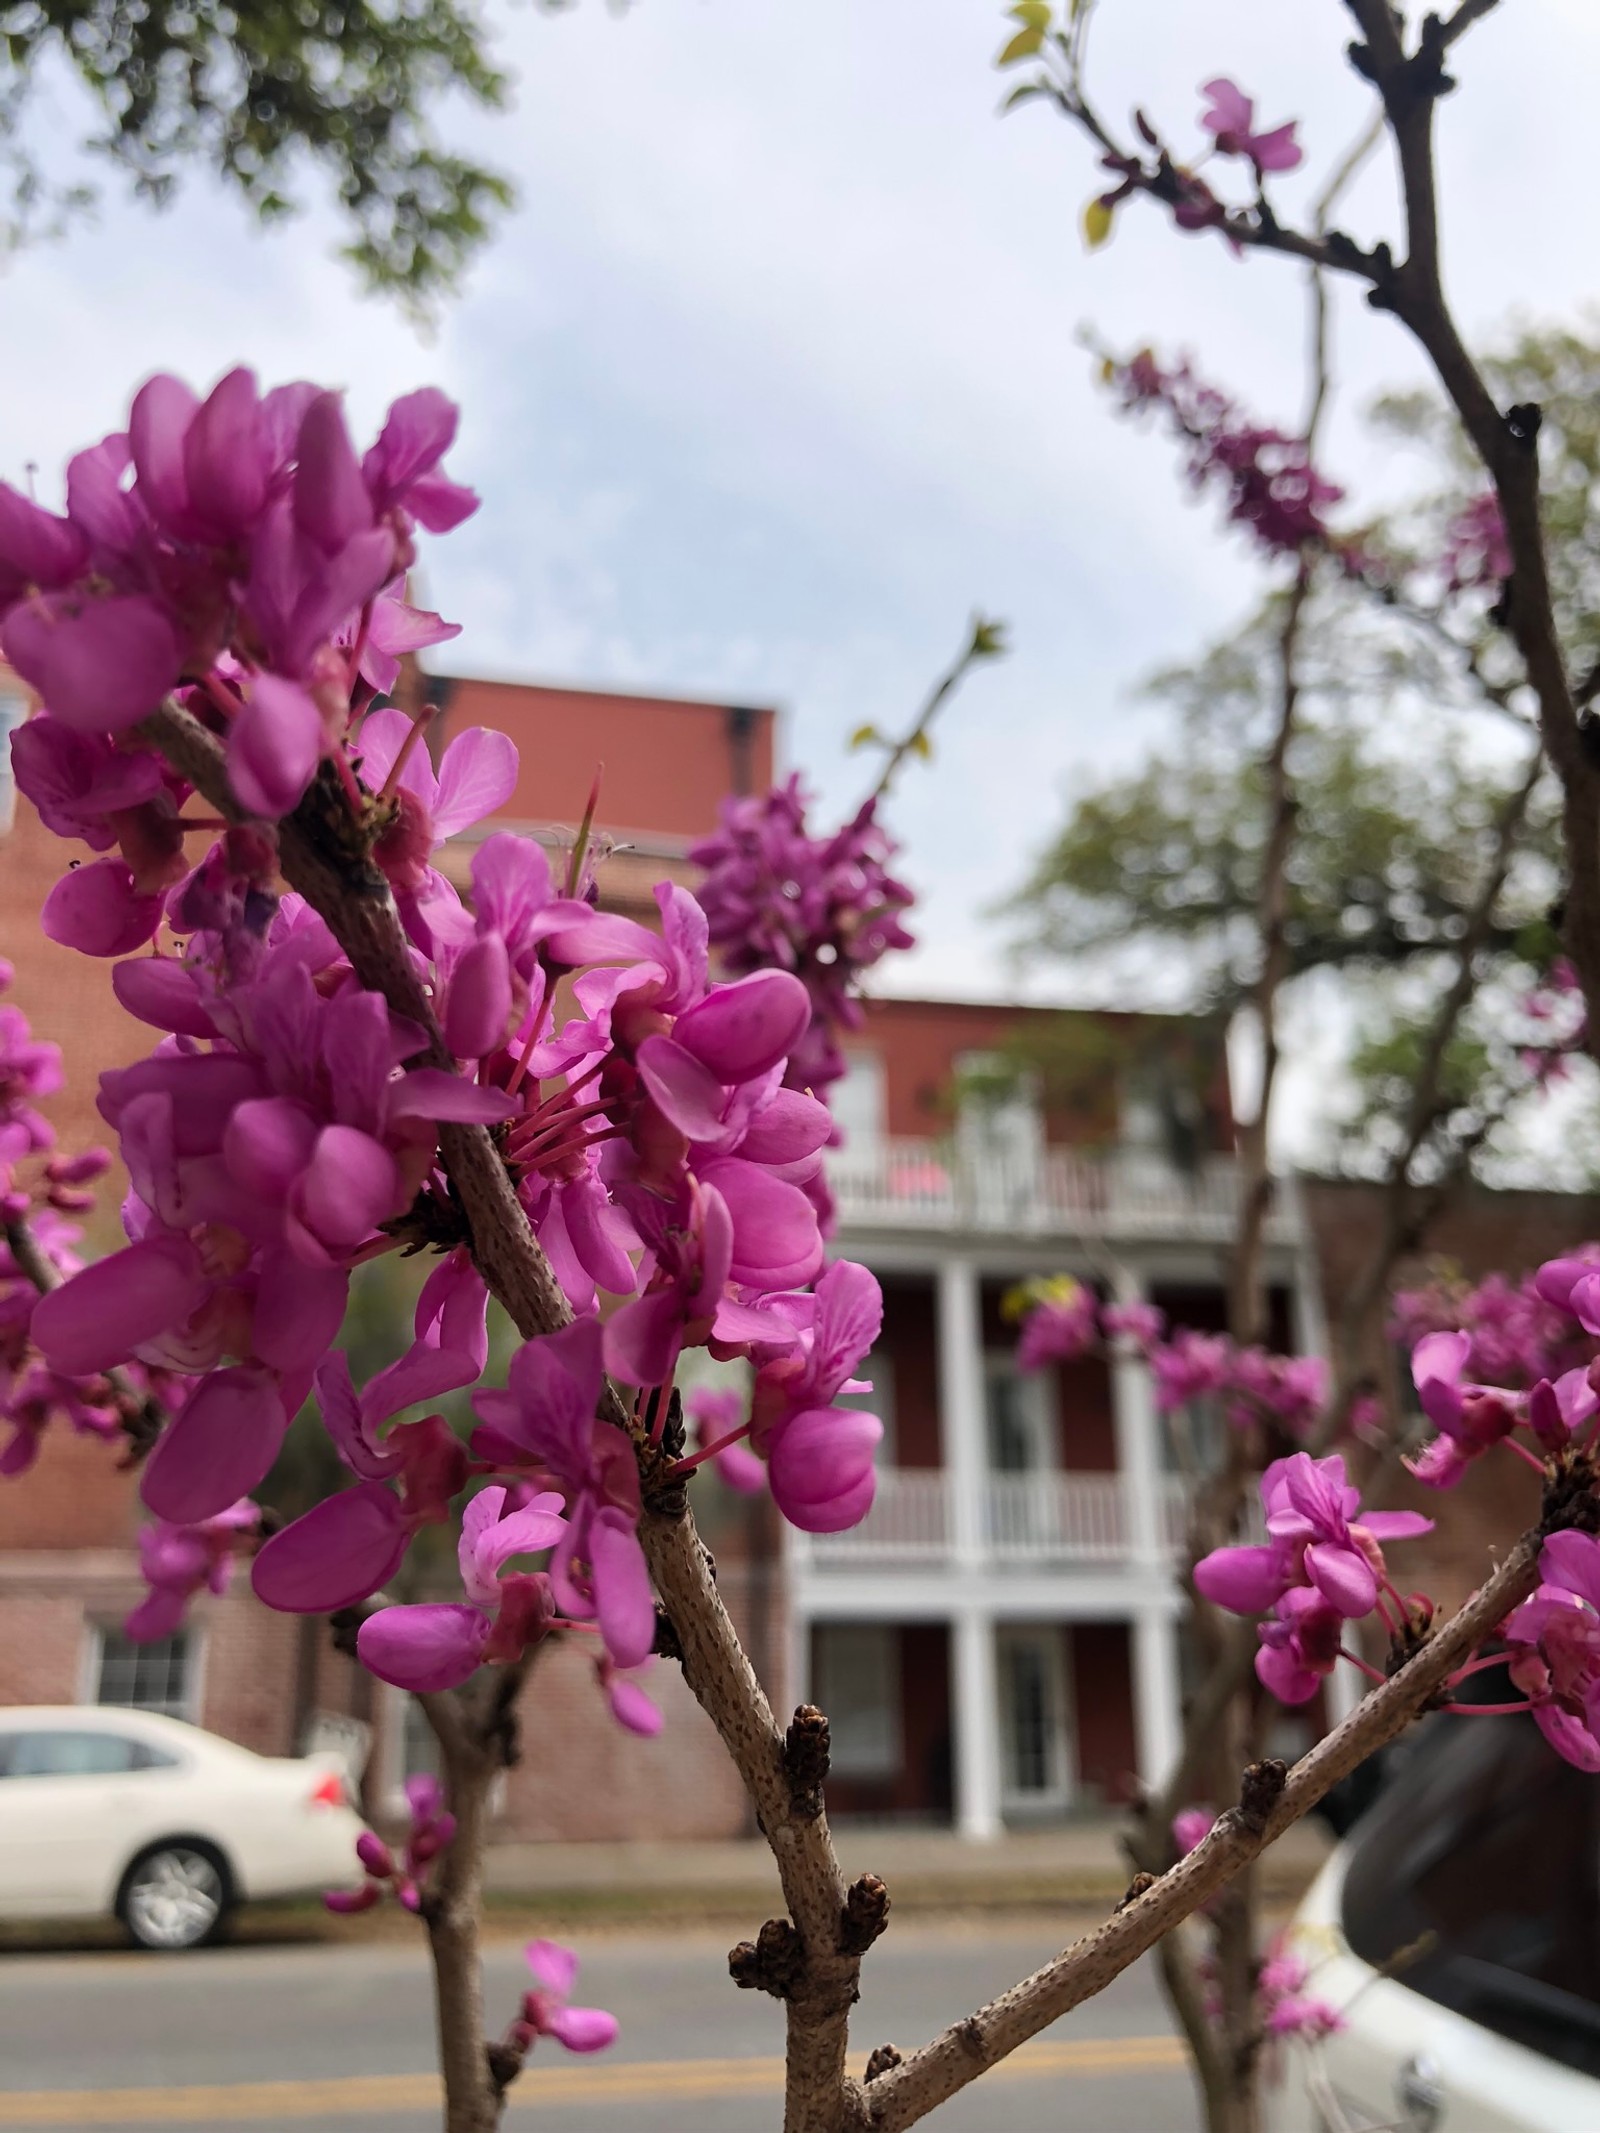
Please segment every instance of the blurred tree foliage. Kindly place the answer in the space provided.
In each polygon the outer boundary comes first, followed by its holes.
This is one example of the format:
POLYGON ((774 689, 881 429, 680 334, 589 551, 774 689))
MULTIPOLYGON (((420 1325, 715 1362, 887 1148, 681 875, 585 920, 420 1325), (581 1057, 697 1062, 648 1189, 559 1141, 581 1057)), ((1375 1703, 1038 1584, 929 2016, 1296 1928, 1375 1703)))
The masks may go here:
MULTIPOLYGON (((1496 817, 1523 777, 1531 747, 1515 659, 1494 619, 1495 587, 1453 592, 1437 569, 1451 522, 1481 491, 1481 477, 1444 408, 1417 396, 1381 401, 1373 417, 1383 435, 1418 451, 1422 476, 1414 501, 1360 531, 1362 547, 1386 560, 1377 591, 1324 566, 1302 622, 1301 708, 1289 760, 1298 805, 1288 880, 1288 1003, 1309 980, 1337 990, 1336 1017, 1349 1034, 1347 1086, 1330 1092, 1329 1116, 1343 1107, 1341 1159, 1371 1169, 1396 1140, 1432 1017, 1494 851, 1496 817)), ((1236 634, 1148 684, 1168 715, 1145 760, 1073 796, 1065 821, 1005 909, 1024 962, 1070 962, 1099 996, 1129 1008, 1159 999, 1222 1029, 1247 1001, 1260 958, 1257 900, 1269 822, 1264 757, 1280 711, 1283 592, 1272 593, 1236 634)), ((1536 787, 1474 971, 1478 989, 1446 1051, 1431 1138, 1437 1163, 1455 1146, 1471 1146, 1490 1171, 1518 1145, 1503 1119, 1532 1082, 1519 1048, 1518 1005, 1558 951, 1559 799, 1552 780, 1536 787)), ((1595 669, 1600 649, 1600 343, 1566 331, 1525 331, 1487 367, 1503 399, 1540 403, 1552 566, 1561 627, 1577 672, 1595 669)))
POLYGON ((469 107, 497 109, 505 102, 508 80, 487 54, 483 14, 473 0, 23 0, 0 10, 5 66, 0 78, 0 167, 7 173, 0 236, 11 245, 57 230, 98 196, 95 183, 57 173, 56 80, 64 69, 87 90, 91 111, 74 146, 84 157, 120 169, 138 195, 158 206, 170 198, 186 169, 209 172, 267 222, 295 211, 307 171, 315 169, 330 183, 351 236, 342 251, 368 285, 422 309, 452 285, 513 194, 505 176, 447 146, 435 126, 441 107, 453 96, 469 107))

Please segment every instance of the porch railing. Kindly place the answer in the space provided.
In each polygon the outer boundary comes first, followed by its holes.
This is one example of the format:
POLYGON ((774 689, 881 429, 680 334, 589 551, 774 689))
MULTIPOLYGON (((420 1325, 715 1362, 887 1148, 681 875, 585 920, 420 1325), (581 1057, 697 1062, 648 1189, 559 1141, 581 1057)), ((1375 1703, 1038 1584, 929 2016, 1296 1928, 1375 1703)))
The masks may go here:
MULTIPOLYGON (((972 1228, 1043 1234, 1125 1236, 1232 1236, 1238 1217, 1238 1166, 1231 1156, 1212 1156, 1188 1173, 1140 1151, 1123 1150, 1096 1157, 1055 1149, 1026 1158, 999 1151, 978 1160, 954 1143, 889 1138, 842 1149, 829 1160, 828 1173, 844 1223, 909 1229, 972 1228)), ((1293 1180, 1280 1178, 1268 1228, 1275 1240, 1290 1241, 1299 1230, 1293 1180)))
MULTIPOLYGON (((979 1532, 983 1557, 997 1565, 1118 1564, 1133 1557, 1123 1482, 1117 1474, 991 1474, 984 1483, 979 1532)), ((810 1536, 802 1545, 812 1563, 843 1568, 943 1563, 954 1555, 956 1531, 951 1477, 943 1470, 888 1469, 880 1472, 874 1506, 863 1524, 842 1533, 810 1536)), ((1159 1484, 1157 1531, 1163 1551, 1175 1555, 1184 1537, 1186 1492, 1181 1480, 1165 1475, 1159 1484)))

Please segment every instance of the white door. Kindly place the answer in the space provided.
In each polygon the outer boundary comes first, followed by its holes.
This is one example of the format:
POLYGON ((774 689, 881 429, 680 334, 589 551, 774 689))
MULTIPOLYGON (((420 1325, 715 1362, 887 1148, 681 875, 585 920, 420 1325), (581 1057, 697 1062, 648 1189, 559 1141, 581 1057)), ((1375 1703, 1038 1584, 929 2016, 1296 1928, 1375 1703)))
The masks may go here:
POLYGON ((89 1915, 107 1909, 120 1870, 145 1836, 150 1813, 152 1783, 158 1787, 169 1772, 154 1766, 164 1759, 140 1740, 103 1729, 73 1731, 69 1722, 53 1728, 37 1727, 0 1734, 0 1917, 89 1915))
POLYGON ((1066 1809, 1070 1795, 1062 1637, 1059 1627, 1006 1625, 998 1631, 997 1646, 1001 1712, 1002 1805, 1006 1812, 1021 1816, 1058 1814, 1066 1809))

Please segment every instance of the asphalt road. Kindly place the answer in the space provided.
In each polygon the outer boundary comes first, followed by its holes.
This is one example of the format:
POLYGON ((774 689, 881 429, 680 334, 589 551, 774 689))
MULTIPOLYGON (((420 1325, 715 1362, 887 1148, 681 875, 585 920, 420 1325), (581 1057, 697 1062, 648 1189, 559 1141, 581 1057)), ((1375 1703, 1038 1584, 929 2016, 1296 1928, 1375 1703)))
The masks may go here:
MULTIPOLYGON (((98 1953, 0 1956, 0 2128, 262 2127, 300 2133, 439 2133, 429 1982, 422 1950, 386 1945, 224 1948, 176 1958, 98 1953)), ((623 2025, 618 2045, 600 2058, 573 2059, 546 2042, 511 2094, 507 2128, 565 2127, 579 2133, 763 2133, 777 2124, 782 2021, 777 2003, 735 1991, 725 1973, 727 1934, 696 1929, 675 1935, 593 1937, 586 1946, 576 1999, 612 2008, 623 2025)), ((1150 1970, 1142 1964, 935 2117, 941 2133, 1188 2133, 1197 2124, 1187 2078, 1150 1970)), ((913 2045, 1034 1966, 1057 1945, 1047 1928, 989 1923, 934 1928, 915 1922, 895 1926, 869 1957, 866 1996, 854 2026, 857 2062, 875 2042, 913 2045)), ((486 1962, 491 2023, 508 2019, 525 1975, 516 1945, 498 1945, 486 1962)))

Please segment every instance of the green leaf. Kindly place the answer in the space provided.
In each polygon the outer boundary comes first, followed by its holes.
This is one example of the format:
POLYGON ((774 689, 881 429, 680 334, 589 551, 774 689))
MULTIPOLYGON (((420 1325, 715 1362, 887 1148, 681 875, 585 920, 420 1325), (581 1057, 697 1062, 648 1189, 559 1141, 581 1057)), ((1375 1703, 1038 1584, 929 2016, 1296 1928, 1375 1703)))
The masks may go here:
POLYGON ((1048 31, 1051 21, 1051 9, 1045 0, 1019 0, 1008 11, 1010 17, 1029 29, 1038 29, 1041 33, 1048 31))
POLYGON ((856 728, 850 736, 847 745, 850 751, 856 751, 868 745, 884 745, 882 736, 875 724, 867 723, 856 728))
POLYGON ((1039 80, 1030 80, 1017 84, 1002 101, 999 114, 1004 114, 1026 101, 1049 93, 1048 84, 1039 80))
POLYGON ((1041 50, 1046 33, 1042 28, 1025 27, 1015 34, 1000 53, 996 62, 997 67, 1004 67, 1034 56, 1041 50))
POLYGON ((1113 211, 1102 198, 1097 196, 1086 205, 1082 218, 1082 229, 1087 248, 1092 251, 1100 248, 1108 241, 1112 233, 1114 220, 1113 211))
POLYGON ((910 738, 907 744, 908 752, 925 761, 931 760, 933 751, 931 741, 926 731, 918 729, 910 738))

